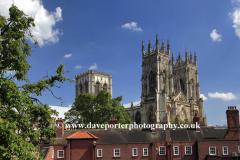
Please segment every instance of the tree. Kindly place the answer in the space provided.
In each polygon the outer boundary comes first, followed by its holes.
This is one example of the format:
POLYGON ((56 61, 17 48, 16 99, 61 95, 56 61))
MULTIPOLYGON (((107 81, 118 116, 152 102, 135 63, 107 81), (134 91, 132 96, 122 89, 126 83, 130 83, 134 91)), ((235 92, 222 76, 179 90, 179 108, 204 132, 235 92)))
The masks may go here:
MULTIPOLYGON (((51 110, 47 104, 43 104, 36 98, 32 97, 33 94, 38 96, 43 94, 41 93, 46 90, 51 90, 50 87, 54 87, 56 82, 63 82, 70 79, 64 77, 64 65, 60 64, 56 71, 57 75, 49 77, 47 75, 37 82, 31 84, 28 79, 27 74, 31 66, 27 61, 26 57, 31 55, 31 48, 26 39, 26 34, 33 38, 33 37, 29 29, 32 25, 34 28, 34 19, 26 16, 23 12, 19 10, 16 6, 12 5, 9 10, 10 17, 6 21, 6 17, 0 16, 0 159, 8 160, 9 159, 19 159, 23 160, 41 159, 41 157, 38 153, 39 147, 35 146, 39 143, 39 137, 45 136, 46 138, 51 140, 52 135, 56 132, 56 128, 49 127, 52 122, 51 115, 58 113, 54 110, 51 110), (6 74, 8 70, 16 72, 12 75, 6 74), (17 86, 16 82, 20 82, 25 84, 21 86, 17 86)), ((34 46, 38 46, 36 40, 34 46)))
POLYGON ((109 118, 112 117, 117 117, 118 123, 124 124, 125 123, 129 123, 131 120, 129 116, 122 105, 119 104, 122 100, 122 96, 120 96, 116 98, 111 99, 111 97, 110 93, 106 92, 103 90, 101 90, 98 95, 93 95, 89 93, 82 93, 77 97, 76 97, 75 101, 72 106, 72 107, 69 111, 65 113, 65 119, 67 123, 82 123, 86 125, 90 122, 96 124, 105 124, 109 122, 109 118))

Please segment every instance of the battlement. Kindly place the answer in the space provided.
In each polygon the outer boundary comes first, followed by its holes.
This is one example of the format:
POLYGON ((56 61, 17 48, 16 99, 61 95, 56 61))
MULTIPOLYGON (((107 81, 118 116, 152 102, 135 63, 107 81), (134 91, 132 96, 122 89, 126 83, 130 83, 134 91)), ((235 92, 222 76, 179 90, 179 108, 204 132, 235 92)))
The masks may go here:
POLYGON ((176 64, 174 59, 173 52, 172 55, 172 66, 173 68, 176 67, 187 65, 189 64, 190 65, 196 66, 197 68, 197 61, 196 52, 195 50, 194 56, 194 60, 193 62, 192 50, 190 53, 190 59, 187 51, 187 47, 186 49, 185 56, 185 61, 183 60, 181 54, 180 56, 180 51, 179 54, 177 57, 177 59, 176 64))
POLYGON ((164 38, 161 45, 161 48, 159 48, 159 46, 158 33, 156 36, 156 44, 154 46, 153 51, 152 49, 150 40, 149 39, 148 49, 146 53, 145 50, 144 41, 142 41, 142 56, 143 58, 151 55, 158 54, 166 55, 166 56, 170 57, 170 46, 169 41, 168 39, 167 50, 165 50, 165 45, 164 38))

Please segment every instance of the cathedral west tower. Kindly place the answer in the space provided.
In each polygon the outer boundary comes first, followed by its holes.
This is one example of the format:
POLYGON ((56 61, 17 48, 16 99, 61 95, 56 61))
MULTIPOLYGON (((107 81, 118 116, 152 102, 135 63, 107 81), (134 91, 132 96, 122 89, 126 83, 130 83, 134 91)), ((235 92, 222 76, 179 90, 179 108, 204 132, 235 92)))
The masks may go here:
POLYGON ((158 36, 157 34, 156 38, 156 42, 152 50, 152 46, 150 40, 149 41, 146 52, 144 42, 142 42, 142 78, 141 76, 142 85, 141 102, 139 106, 127 108, 126 109, 133 121, 140 123, 150 123, 151 121, 152 115, 155 115, 157 123, 166 123, 170 122, 175 123, 177 119, 183 121, 187 118, 190 123, 192 121, 196 112, 199 116, 201 125, 207 125, 206 116, 204 116, 203 107, 203 101, 200 97, 200 87, 198 79, 197 62, 196 51, 194 54, 194 59, 191 51, 190 58, 186 47, 185 60, 183 60, 180 52, 176 59, 176 64, 175 62, 174 55, 171 56, 169 39, 165 48, 164 38, 160 46, 158 36))

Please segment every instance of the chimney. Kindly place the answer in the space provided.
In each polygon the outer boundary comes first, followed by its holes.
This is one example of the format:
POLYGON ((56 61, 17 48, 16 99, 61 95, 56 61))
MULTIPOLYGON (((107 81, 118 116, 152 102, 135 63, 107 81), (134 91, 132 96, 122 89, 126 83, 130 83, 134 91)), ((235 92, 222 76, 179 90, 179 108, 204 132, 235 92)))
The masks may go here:
POLYGON ((153 125, 152 128, 152 133, 156 133, 156 119, 154 115, 153 115, 151 119, 151 124, 153 125))
POLYGON ((237 108, 236 110, 236 106, 229 106, 227 112, 226 110, 227 119, 228 131, 226 135, 225 134, 225 139, 239 139, 239 112, 237 108))
POLYGON ((165 134, 166 140, 167 142, 171 141, 170 132, 170 128, 168 126, 166 130, 165 129, 165 134))
POLYGON ((64 122, 62 118, 58 118, 56 121, 57 129, 56 133, 56 137, 63 137, 64 133, 64 122))
POLYGON ((199 117, 197 113, 195 113, 195 115, 193 119, 193 124, 195 125, 195 129, 196 131, 200 131, 200 128, 198 128, 199 121, 199 117))
POLYGON ((117 118, 115 117, 110 117, 109 122, 109 128, 117 128, 117 118))

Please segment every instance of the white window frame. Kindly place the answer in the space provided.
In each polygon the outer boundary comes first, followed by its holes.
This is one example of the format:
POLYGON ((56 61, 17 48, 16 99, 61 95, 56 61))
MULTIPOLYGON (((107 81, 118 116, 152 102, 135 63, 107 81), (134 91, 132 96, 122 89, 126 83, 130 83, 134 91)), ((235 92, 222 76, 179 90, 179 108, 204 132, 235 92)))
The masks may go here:
POLYGON ((238 146, 238 153, 240 153, 240 146, 238 146))
POLYGON ((57 158, 64 158, 64 150, 57 150, 57 158), (62 151, 63 153, 63 157, 59 157, 59 152, 62 151))
POLYGON ((166 146, 159 146, 159 151, 159 155, 166 155, 166 146), (164 154, 162 154, 160 153, 161 149, 160 148, 164 148, 164 154))
POLYGON ((222 149, 223 155, 229 155, 228 154, 228 146, 223 146, 222 149), (227 153, 225 154, 224 152, 224 148, 226 148, 227 153))
POLYGON ((116 148, 115 150, 114 148, 114 157, 120 157, 120 148, 116 148), (119 155, 117 155, 115 154, 117 149, 118 151, 119 149, 119 155))
POLYGON ((185 146, 185 155, 192 155, 192 146, 185 146), (190 147, 191 149, 191 153, 189 153, 191 154, 187 153, 187 147, 190 147))
POLYGON ((216 147, 214 146, 210 146, 209 149, 209 155, 217 155, 216 152, 216 147), (215 154, 211 154, 211 148, 214 148, 215 152, 215 154))
POLYGON ((174 155, 180 155, 179 154, 179 146, 173 146, 173 151, 174 155), (176 154, 175 154, 175 150, 177 147, 177 151, 178 153, 176 154))
POLYGON ((138 152, 137 148, 132 148, 132 156, 138 156, 138 152), (136 150, 136 155, 134 155, 134 150, 136 150))
POLYGON ((102 157, 102 149, 97 149, 97 157, 102 157), (101 151, 101 155, 100 156, 98 151, 101 151))
POLYGON ((54 158, 54 150, 52 150, 52 158, 54 158))
POLYGON ((143 148, 143 156, 144 156, 148 156, 148 148, 143 148), (144 152, 145 154, 144 150, 147 150, 147 154, 145 155, 144 152))

